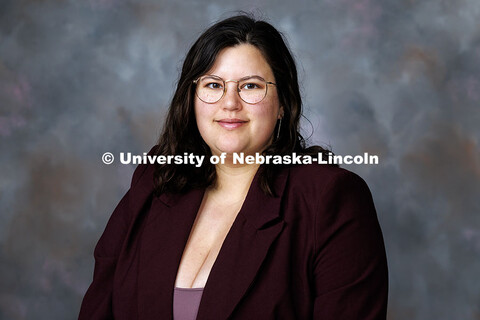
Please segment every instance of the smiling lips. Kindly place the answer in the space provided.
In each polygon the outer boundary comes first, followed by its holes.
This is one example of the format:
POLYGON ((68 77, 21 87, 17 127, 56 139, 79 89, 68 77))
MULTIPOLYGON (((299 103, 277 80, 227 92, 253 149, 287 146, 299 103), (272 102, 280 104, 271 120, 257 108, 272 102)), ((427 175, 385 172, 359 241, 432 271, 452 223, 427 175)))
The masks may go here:
POLYGON ((249 122, 244 120, 233 118, 235 119, 223 119, 215 121, 219 124, 219 125, 228 130, 232 130, 240 127, 246 123, 249 122))

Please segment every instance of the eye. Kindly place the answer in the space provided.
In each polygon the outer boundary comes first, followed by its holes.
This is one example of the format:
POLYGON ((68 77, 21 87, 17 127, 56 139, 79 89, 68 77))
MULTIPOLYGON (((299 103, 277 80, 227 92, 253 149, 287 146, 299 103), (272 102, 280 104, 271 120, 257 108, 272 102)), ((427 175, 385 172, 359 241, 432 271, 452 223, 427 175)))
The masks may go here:
POLYGON ((205 81, 205 83, 203 83, 202 87, 215 90, 222 89, 223 89, 223 85, 219 82, 213 81, 209 80, 211 81, 205 81))
POLYGON ((259 88, 258 84, 254 83, 245 83, 244 85, 243 83, 242 89, 246 89, 249 90, 253 89, 257 89, 259 88))
POLYGON ((222 89, 222 84, 217 82, 207 82, 204 86, 210 89, 222 89))
POLYGON ((252 81, 250 79, 250 81, 242 83, 241 84, 240 89, 243 90, 259 90, 259 89, 263 90, 265 86, 264 84, 259 81, 256 80, 252 81))
POLYGON ((200 89, 201 88, 211 90, 223 90, 223 81, 220 79, 216 77, 211 76, 207 76, 200 79, 200 81, 198 84, 200 89))

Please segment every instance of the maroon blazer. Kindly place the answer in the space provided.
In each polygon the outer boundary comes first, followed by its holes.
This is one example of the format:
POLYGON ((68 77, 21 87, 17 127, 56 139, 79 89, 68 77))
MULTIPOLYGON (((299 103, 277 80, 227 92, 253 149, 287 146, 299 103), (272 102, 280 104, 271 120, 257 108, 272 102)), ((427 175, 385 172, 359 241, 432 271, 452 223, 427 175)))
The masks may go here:
MULTIPOLYGON (((283 169, 274 182, 278 197, 267 196, 260 189, 256 174, 245 201, 225 240, 207 281, 199 308, 197 320, 245 319, 333 319, 385 319, 388 293, 387 263, 382 235, 369 189, 361 178, 346 170, 326 165, 302 165, 283 169)), ((172 318, 174 282, 182 254, 205 190, 193 190, 183 194, 164 194, 159 197, 153 196, 153 165, 140 165, 135 171, 130 188, 113 213, 95 249, 95 268, 93 280, 84 298, 79 316, 79 320, 114 319, 123 320, 148 319, 167 320, 172 318)))

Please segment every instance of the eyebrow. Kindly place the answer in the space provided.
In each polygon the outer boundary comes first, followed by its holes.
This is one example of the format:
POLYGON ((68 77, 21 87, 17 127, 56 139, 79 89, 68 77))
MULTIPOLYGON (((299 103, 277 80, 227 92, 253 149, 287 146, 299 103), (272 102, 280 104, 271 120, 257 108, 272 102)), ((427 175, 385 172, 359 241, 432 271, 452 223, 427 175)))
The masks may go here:
MULTIPOLYGON (((267 81, 264 78, 258 75, 250 75, 238 79, 234 81, 239 81, 251 78, 256 78, 260 79, 264 81, 267 81)), ((214 74, 207 74, 204 76, 211 76, 216 77, 225 81, 231 80, 235 80, 233 79, 226 79, 226 80, 219 76, 214 74)))

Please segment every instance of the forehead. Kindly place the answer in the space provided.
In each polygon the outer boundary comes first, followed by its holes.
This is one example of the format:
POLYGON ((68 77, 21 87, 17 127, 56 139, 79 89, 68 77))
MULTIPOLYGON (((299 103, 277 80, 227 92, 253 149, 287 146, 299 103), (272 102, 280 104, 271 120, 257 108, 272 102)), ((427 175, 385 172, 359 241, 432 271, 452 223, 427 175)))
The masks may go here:
POLYGON ((252 45, 248 44, 241 44, 233 47, 227 47, 220 51, 216 59, 212 68, 206 73, 216 75, 226 79, 238 79, 246 76, 257 75, 269 81, 273 81, 274 79, 272 70, 268 63, 259 49, 252 45))

